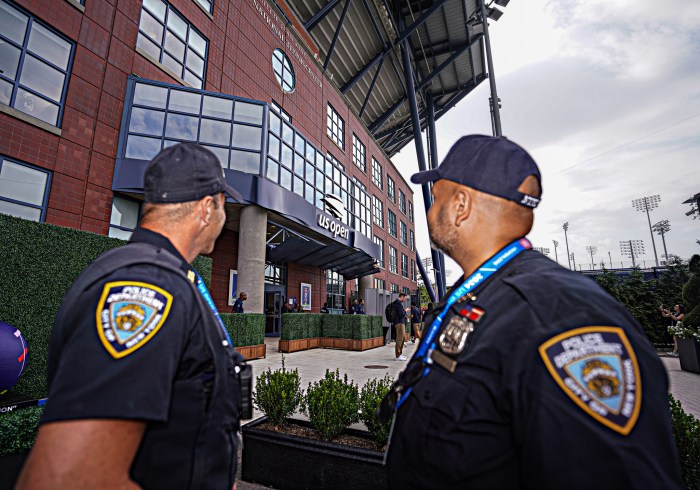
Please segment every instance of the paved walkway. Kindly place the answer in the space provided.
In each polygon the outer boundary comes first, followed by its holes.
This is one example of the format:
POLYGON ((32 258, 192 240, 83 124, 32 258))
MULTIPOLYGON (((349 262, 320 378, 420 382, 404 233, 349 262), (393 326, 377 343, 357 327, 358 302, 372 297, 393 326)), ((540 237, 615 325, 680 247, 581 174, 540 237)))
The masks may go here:
POLYGON ((687 413, 691 414, 700 420, 700 375, 681 370, 679 358, 662 355, 661 359, 667 371, 669 379, 670 391, 676 399, 680 401, 683 408, 687 413))

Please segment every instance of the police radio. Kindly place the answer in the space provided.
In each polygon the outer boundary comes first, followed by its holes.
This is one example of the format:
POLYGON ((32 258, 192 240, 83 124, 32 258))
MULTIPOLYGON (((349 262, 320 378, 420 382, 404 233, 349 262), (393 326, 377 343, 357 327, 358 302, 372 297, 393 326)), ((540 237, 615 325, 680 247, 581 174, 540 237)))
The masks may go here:
POLYGON ((253 415, 252 392, 252 383, 253 375, 251 366, 245 363, 240 363, 235 366, 235 371, 238 378, 238 384, 240 391, 240 404, 239 409, 240 419, 245 420, 251 419, 253 415))

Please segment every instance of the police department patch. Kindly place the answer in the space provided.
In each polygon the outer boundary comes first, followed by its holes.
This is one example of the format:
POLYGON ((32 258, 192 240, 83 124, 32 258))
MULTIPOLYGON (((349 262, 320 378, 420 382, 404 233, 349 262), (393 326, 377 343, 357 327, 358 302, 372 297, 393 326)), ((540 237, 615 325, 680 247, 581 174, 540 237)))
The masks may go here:
POLYGON ((642 396, 640 375, 636 356, 623 330, 618 327, 593 326, 575 329, 556 336, 539 346, 539 352, 549 372, 560 387, 577 405, 599 422, 623 435, 629 434, 636 422, 639 414, 642 396))
POLYGON ((105 284, 96 312, 96 321, 98 334, 104 346, 113 357, 118 359, 126 356, 146 344, 158 331, 165 321, 170 311, 173 298, 171 294, 158 287, 146 283, 122 281, 105 284))

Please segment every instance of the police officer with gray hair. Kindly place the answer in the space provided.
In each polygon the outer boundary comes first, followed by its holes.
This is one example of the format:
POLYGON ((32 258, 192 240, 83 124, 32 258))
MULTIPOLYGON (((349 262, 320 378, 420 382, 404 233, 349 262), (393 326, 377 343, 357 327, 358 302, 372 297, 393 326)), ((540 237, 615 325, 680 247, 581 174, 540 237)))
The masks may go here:
POLYGON ((389 482, 392 489, 513 489, 522 488, 565 489, 680 488, 680 470, 670 422, 667 373, 636 319, 589 278, 565 269, 533 249, 525 236, 532 228, 534 210, 542 194, 539 168, 525 150, 505 138, 473 135, 458 140, 438 168, 413 175, 411 181, 420 184, 433 182, 434 204, 427 215, 431 242, 455 260, 465 272, 425 320, 424 336, 418 349, 381 405, 384 421, 397 412, 388 451, 389 482))
POLYGON ((240 202, 242 197, 227 184, 216 155, 194 143, 182 143, 161 151, 146 167, 144 182, 145 203, 140 221, 128 244, 101 255, 80 275, 65 296, 54 323, 49 351, 48 366, 49 395, 38 436, 18 482, 18 489, 116 488, 229 489, 235 486, 239 420, 249 408, 250 369, 234 348, 204 282, 190 263, 200 254, 210 254, 226 220, 226 194, 240 202))

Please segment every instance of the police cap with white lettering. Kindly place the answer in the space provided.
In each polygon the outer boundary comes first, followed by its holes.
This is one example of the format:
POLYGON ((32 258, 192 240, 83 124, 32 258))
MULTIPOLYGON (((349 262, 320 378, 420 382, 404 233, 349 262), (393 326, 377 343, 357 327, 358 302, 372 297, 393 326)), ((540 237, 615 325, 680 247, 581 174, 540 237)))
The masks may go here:
POLYGON ((531 175, 536 177, 541 188, 541 176, 537 165, 532 158, 523 148, 503 137, 494 137, 482 135, 469 135, 461 138, 454 144, 438 168, 414 174, 411 178, 412 183, 419 184, 445 179, 461 184, 482 192, 506 199, 529 208, 536 208, 541 198, 520 192, 518 189, 524 180, 531 175))
POLYGON ((240 193, 231 187, 226 181, 224 171, 218 159, 214 153, 202 146, 195 143, 186 142, 177 144, 161 151, 150 161, 146 169, 144 179, 144 187, 145 201, 149 203, 179 203, 198 200, 209 195, 213 195, 223 192, 238 202, 245 201, 240 193))

